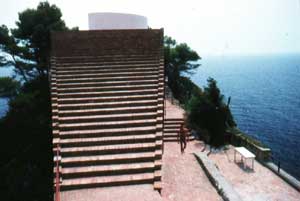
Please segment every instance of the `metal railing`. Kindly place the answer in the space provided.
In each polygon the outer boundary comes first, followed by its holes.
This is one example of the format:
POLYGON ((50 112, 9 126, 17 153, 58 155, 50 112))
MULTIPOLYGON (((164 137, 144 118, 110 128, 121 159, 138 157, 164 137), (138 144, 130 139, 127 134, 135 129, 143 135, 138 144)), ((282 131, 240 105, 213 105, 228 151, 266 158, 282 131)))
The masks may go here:
POLYGON ((56 178, 55 182, 56 184, 56 188, 55 201, 60 201, 60 183, 59 168, 59 145, 57 145, 56 158, 56 178))
POLYGON ((275 158, 272 154, 270 157, 270 158, 272 162, 276 165, 277 165, 277 171, 280 175, 281 163, 280 159, 275 158))
MULTIPOLYGON (((162 149, 162 153, 164 153, 164 141, 165 137, 164 136, 165 126, 166 112, 166 105, 165 100, 166 102, 165 95, 165 91, 164 93, 163 108, 164 108, 163 111, 164 109, 163 114, 164 112, 163 117, 163 125, 162 140, 162 144, 163 142, 162 149)), ((164 87, 164 92, 165 90, 165 85, 164 87)))

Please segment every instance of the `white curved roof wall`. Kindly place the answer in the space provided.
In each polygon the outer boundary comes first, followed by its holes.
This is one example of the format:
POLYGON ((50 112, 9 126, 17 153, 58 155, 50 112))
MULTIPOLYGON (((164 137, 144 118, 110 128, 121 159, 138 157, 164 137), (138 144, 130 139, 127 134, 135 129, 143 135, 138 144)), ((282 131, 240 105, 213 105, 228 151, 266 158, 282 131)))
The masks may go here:
POLYGON ((148 27, 147 18, 143 16, 131 14, 115 13, 89 13, 89 30, 95 30, 116 29, 147 29, 148 27))

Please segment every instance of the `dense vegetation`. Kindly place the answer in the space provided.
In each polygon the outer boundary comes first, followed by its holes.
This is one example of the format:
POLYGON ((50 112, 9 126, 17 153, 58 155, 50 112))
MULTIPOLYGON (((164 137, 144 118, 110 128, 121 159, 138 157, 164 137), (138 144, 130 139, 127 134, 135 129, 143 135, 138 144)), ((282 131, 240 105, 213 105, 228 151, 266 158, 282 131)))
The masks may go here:
POLYGON ((52 200, 52 189, 53 185, 52 176, 53 161, 51 127, 50 92, 49 93, 48 75, 50 62, 50 31, 68 30, 64 22, 61 18, 62 14, 59 8, 46 2, 41 2, 36 9, 28 9, 19 13, 19 19, 16 23, 17 28, 9 30, 5 25, 0 26, 0 67, 12 66, 16 75, 14 78, 0 78, 0 96, 9 98, 9 110, 5 117, 0 120, 1 145, 0 146, 1 159, 0 163, 1 167, 1 195, 3 200, 39 200, 43 201, 48 200, 52 200))
POLYGON ((197 95, 193 95, 187 104, 188 118, 188 122, 191 127, 197 131, 202 134, 202 136, 207 138, 208 143, 217 147, 225 144, 225 140, 224 135, 227 129, 230 128, 235 127, 236 125, 233 119, 229 106, 225 104, 223 98, 217 85, 215 80, 209 77, 208 81, 208 86, 204 88, 204 92, 197 95))
POLYGON ((192 82, 188 77, 188 75, 192 74, 193 70, 197 69, 200 65, 196 62, 201 59, 197 53, 191 49, 186 43, 178 44, 171 37, 165 36, 164 41, 164 50, 165 64, 166 74, 168 78, 168 84, 172 91, 175 98, 179 100, 181 104, 186 103, 190 98, 192 94, 197 92, 201 91, 199 87, 192 82))
POLYGON ((214 146, 220 146, 224 144, 224 134, 227 128, 231 128, 236 126, 228 104, 226 105, 224 101, 224 97, 217 86, 217 82, 211 78, 208 79, 208 86, 204 88, 204 91, 191 81, 188 76, 196 69, 200 66, 197 62, 200 58, 197 53, 190 48, 187 44, 177 44, 176 41, 169 37, 165 37, 164 44, 165 61, 166 73, 168 77, 168 84, 173 93, 174 97, 179 100, 179 101, 187 111, 187 122, 191 128, 197 131, 202 137, 205 136, 207 142, 214 146))

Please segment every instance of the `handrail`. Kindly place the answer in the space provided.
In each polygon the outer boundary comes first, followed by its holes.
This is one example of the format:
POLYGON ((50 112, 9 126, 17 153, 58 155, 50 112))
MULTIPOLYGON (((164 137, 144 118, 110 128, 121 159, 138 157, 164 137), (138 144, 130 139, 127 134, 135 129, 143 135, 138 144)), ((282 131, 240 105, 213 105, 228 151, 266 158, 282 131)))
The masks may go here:
POLYGON ((281 162, 280 159, 276 158, 272 155, 271 154, 270 158, 275 165, 277 160, 277 172, 280 173, 281 166, 281 162))
POLYGON ((59 145, 57 145, 56 160, 56 188, 55 201, 60 201, 60 186, 59 171, 59 145))
POLYGON ((163 99, 163 125, 162 140, 162 153, 164 153, 164 134, 165 126, 166 110, 166 87, 168 83, 167 84, 166 76, 166 72, 165 74, 166 68, 164 63, 163 74, 163 86, 164 90, 163 99))

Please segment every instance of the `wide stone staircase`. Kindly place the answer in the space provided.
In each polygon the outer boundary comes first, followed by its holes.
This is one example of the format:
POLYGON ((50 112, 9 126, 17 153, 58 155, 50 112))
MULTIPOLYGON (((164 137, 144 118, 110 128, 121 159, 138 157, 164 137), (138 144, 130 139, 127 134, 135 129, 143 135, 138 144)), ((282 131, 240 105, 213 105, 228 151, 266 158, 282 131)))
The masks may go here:
MULTIPOLYGON (((53 132, 54 176, 56 175, 56 161, 59 165, 59 185, 61 190, 94 187, 105 187, 109 186, 152 183, 157 190, 161 190, 161 169, 164 105, 164 65, 162 48, 163 30, 148 30, 124 30, 56 32, 52 34, 51 85, 53 132)), ((54 180, 54 188, 56 185, 56 180, 54 180)))
MULTIPOLYGON (((175 142, 175 141, 179 142, 179 137, 178 132, 179 134, 181 124, 184 123, 184 119, 182 118, 165 118, 164 121, 164 134, 163 138, 164 142, 175 142)), ((187 141, 191 141, 195 140, 195 138, 192 134, 191 136, 191 132, 189 132, 187 137, 187 141)))

